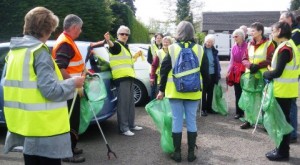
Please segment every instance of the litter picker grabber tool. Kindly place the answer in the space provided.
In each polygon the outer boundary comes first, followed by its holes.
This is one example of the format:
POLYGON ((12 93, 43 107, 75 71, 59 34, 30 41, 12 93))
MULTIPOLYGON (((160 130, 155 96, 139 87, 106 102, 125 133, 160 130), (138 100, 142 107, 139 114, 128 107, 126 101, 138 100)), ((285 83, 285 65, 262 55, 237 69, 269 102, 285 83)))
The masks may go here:
MULTIPOLYGON (((110 155, 112 154, 116 159, 117 157, 115 153, 115 152, 112 151, 109 145, 101 128, 99 121, 98 122, 97 117, 95 111, 90 102, 89 96, 87 94, 85 90, 83 90, 84 94, 85 98, 86 97, 88 104, 90 108, 89 108, 93 115, 98 127, 103 138, 107 148, 108 149, 107 154, 108 159, 112 158, 111 157, 110 155)), ((89 48, 89 54, 86 58, 85 61, 85 65, 88 62, 93 53, 92 54, 92 50, 93 49, 89 48)), ((84 71, 86 72, 86 68, 84 71)))
POLYGON ((102 130, 99 122, 98 121, 94 110, 90 103, 89 99, 86 93, 85 92, 85 97, 86 97, 88 101, 87 101, 89 105, 90 109, 92 112, 95 120, 102 136, 105 142, 106 146, 108 150, 107 155, 108 159, 110 159, 110 155, 112 154, 116 159, 117 157, 115 153, 115 152, 112 151, 108 143, 102 130))
POLYGON ((266 89, 264 92, 263 97, 260 108, 256 121, 254 129, 252 132, 253 135, 255 131, 256 131, 259 119, 260 116, 262 112, 263 106, 264 101, 266 97, 268 88, 269 87, 269 83, 267 80, 266 89))

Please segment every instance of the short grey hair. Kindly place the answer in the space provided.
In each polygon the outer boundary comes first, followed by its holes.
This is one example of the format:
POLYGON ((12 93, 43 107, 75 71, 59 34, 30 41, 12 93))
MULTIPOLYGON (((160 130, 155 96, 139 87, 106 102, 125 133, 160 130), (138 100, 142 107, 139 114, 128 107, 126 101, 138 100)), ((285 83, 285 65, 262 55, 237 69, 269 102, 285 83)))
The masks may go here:
POLYGON ((296 25, 297 23, 296 17, 295 16, 292 12, 288 11, 283 12, 281 13, 281 17, 284 16, 282 17, 289 18, 290 17, 292 21, 292 25, 296 25))
POLYGON ((194 41, 194 37, 195 31, 193 26, 190 22, 186 21, 182 21, 178 24, 175 37, 177 41, 194 41))
POLYGON ((119 35, 121 33, 125 33, 130 34, 130 30, 127 26, 121 25, 117 31, 117 35, 119 35))
POLYGON ((75 25, 79 25, 82 26, 83 24, 83 22, 81 18, 76 15, 72 14, 70 14, 66 16, 64 20, 63 26, 64 30, 68 30, 71 26, 75 25))
POLYGON ((245 40, 245 34, 243 30, 241 29, 237 29, 233 31, 235 32, 232 33, 232 36, 237 36, 235 35, 240 36, 244 39, 242 40, 245 40))
POLYGON ((213 34, 209 34, 205 37, 204 42, 205 43, 209 40, 211 40, 213 42, 213 46, 215 42, 215 38, 213 34))

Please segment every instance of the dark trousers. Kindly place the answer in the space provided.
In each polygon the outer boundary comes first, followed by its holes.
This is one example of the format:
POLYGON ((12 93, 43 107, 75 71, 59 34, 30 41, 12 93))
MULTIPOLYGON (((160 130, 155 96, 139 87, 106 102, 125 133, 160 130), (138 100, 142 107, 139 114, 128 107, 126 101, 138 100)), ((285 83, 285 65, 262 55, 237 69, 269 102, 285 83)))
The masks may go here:
POLYGON ((158 92, 157 81, 157 76, 156 74, 155 79, 153 85, 151 87, 151 95, 150 98, 151 96, 150 101, 155 99, 158 92))
POLYGON ((210 74, 208 79, 204 86, 203 85, 202 98, 202 110, 206 110, 208 112, 212 112, 212 103, 213 93, 214 85, 218 83, 217 82, 215 78, 215 74, 210 74))
MULTIPOLYGON (((70 124, 71 132, 70 130, 71 141, 71 145, 73 153, 74 153, 74 148, 75 150, 78 140, 78 135, 80 120, 80 97, 81 96, 77 95, 74 105, 72 113, 70 119, 70 124)), ((67 101, 68 105, 68 106, 69 112, 73 101, 73 99, 67 101)))
MULTIPOLYGON (((292 99, 290 98, 276 98, 276 99, 280 106, 283 112, 288 123, 290 123, 290 111, 292 99)), ((284 156, 289 155, 289 151, 290 147, 289 148, 290 140, 290 134, 286 134, 288 135, 284 135, 282 141, 279 146, 278 150, 279 154, 283 155, 284 156)))
POLYGON ((239 83, 238 84, 234 84, 235 98, 236 112, 237 115, 241 115, 242 117, 244 115, 244 111, 238 106, 238 103, 242 93, 242 89, 239 83))
POLYGON ((29 155, 23 154, 24 158, 24 164, 27 165, 61 165, 61 159, 57 159, 44 157, 33 155, 29 155))

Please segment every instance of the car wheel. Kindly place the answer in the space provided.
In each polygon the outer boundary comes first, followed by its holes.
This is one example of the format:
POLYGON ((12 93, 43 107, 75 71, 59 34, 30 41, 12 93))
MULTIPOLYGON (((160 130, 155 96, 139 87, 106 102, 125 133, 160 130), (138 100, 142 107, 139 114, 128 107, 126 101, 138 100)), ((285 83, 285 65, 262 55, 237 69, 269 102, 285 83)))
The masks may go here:
POLYGON ((144 85, 142 85, 144 84, 138 81, 134 81, 134 101, 135 105, 143 105, 147 100, 148 96, 147 91, 144 85))

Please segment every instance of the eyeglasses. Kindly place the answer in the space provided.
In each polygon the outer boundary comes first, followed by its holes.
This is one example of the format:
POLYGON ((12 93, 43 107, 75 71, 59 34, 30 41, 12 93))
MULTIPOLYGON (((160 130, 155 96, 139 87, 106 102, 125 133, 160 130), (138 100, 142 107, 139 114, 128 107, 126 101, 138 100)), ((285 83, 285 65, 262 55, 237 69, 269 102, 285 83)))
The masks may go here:
POLYGON ((238 38, 238 36, 233 36, 233 38, 238 38))
POLYGON ((126 35, 124 36, 129 36, 129 34, 125 33, 119 33, 119 35, 123 36, 126 35))

